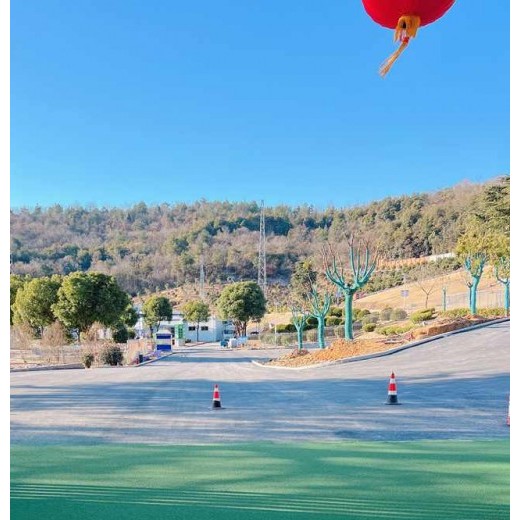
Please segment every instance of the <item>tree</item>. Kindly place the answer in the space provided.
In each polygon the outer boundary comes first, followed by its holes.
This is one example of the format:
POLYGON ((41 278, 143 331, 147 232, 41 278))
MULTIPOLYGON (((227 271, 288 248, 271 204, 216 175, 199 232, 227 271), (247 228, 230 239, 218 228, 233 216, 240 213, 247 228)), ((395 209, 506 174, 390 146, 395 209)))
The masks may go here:
POLYGON ((145 323, 149 326, 153 333, 153 327, 157 325, 161 321, 166 321, 171 320, 173 311, 171 303, 166 297, 158 296, 150 296, 145 302, 142 309, 145 323))
POLYGON ((292 306, 291 309, 292 317, 291 321, 296 329, 298 345, 298 353, 303 349, 303 332, 305 327, 306 321, 310 315, 305 310, 301 308, 296 306, 292 306))
POLYGON ((208 320, 210 315, 210 310, 209 305, 199 300, 195 300, 187 303, 182 307, 183 314, 185 319, 189 322, 197 322, 197 327, 196 329, 197 333, 196 340, 199 341, 199 326, 200 322, 204 322, 208 320))
POLYGON ((504 285, 504 307, 506 316, 509 316, 510 310, 510 257, 500 257, 496 262, 494 268, 495 272, 495 276, 498 282, 504 285))
POLYGON ((317 273, 314 269, 311 260, 307 259, 296 263, 290 281, 290 290, 292 299, 301 303, 306 300, 309 289, 309 284, 314 284, 317 279, 317 273))
POLYGON ((463 259, 469 255, 482 254, 486 255, 488 261, 497 262, 502 257, 509 257, 510 251, 510 220, 509 177, 503 177, 499 183, 488 186, 475 202, 468 212, 464 230, 457 242, 456 251, 463 259))
POLYGON ((85 332, 96 321, 107 327, 116 324, 120 319, 130 303, 130 298, 118 285, 114 277, 101 273, 91 273, 75 272, 63 278, 62 284, 58 292, 58 300, 52 307, 55 316, 67 327, 77 329, 81 332, 85 332))
POLYGON ((477 197, 472 210, 472 214, 476 223, 482 228, 482 226, 496 234, 502 234, 508 237, 510 236, 510 176, 505 176, 500 178, 498 182, 487 186, 481 195, 477 197))
POLYGON ((231 319, 234 323, 236 332, 240 336, 246 336, 247 324, 248 320, 260 320, 264 315, 266 311, 266 302, 265 297, 261 289, 256 282, 236 282, 225 287, 217 301, 217 308, 220 315, 223 319, 231 319))
POLYGON ((424 294, 425 296, 425 303, 424 308, 427 309, 430 295, 437 286, 439 282, 439 279, 436 275, 437 271, 434 266, 426 265, 421 266, 418 271, 417 276, 415 283, 424 294))
POLYGON ((44 328, 54 322, 56 318, 52 310, 53 305, 57 302, 60 284, 57 279, 46 277, 35 278, 28 282, 17 291, 16 297, 13 306, 13 322, 18 324, 27 323, 40 337, 44 328))
POLYGON ((326 277, 331 282, 337 286, 343 294, 345 299, 345 339, 353 340, 353 312, 352 310, 354 294, 368 282, 377 265, 377 255, 372 260, 369 246, 365 242, 364 247, 363 261, 360 246, 356 247, 353 236, 349 241, 349 255, 351 274, 349 280, 342 264, 338 259, 331 246, 324 248, 322 252, 326 277))
POLYGON ((471 281, 465 281, 469 289, 470 310, 472 315, 476 315, 477 307, 477 289, 486 263, 490 261, 497 265, 502 257, 509 257, 510 215, 510 187, 509 176, 500 179, 498 183, 488 186, 476 199, 468 214, 464 231, 458 240, 456 250, 460 257, 464 259, 464 267, 471 277, 471 281))
POLYGON ((471 276, 471 281, 466 282, 469 289, 469 297, 470 311, 472 316, 476 315, 477 311, 477 291, 479 283, 483 273, 484 267, 487 261, 487 255, 484 253, 478 252, 480 253, 467 254, 464 262, 464 266, 467 272, 471 276))
POLYGON ((318 343, 320 348, 325 348, 325 319, 330 309, 333 294, 327 291, 321 297, 315 285, 313 285, 310 292, 307 296, 310 307, 310 311, 309 314, 317 320, 318 326, 318 343))
POLYGON ((18 291, 31 279, 27 277, 18 275, 12 274, 10 276, 10 324, 13 325, 13 313, 14 315, 13 307, 18 291))
POLYGON ((138 313, 132 304, 130 303, 126 308, 121 316, 121 319, 122 323, 128 327, 133 327, 137 322, 139 318, 139 314, 138 313))
POLYGON ((123 322, 119 322, 112 327, 112 340, 116 343, 126 343, 129 338, 128 330, 123 322))

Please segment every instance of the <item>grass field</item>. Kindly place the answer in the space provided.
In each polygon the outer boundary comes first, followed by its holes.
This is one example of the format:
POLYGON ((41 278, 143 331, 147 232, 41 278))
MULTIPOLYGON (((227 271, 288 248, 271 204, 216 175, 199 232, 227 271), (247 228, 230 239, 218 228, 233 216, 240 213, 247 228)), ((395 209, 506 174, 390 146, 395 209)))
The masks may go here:
POLYGON ((350 519, 497 520, 509 518, 509 440, 481 441, 363 442, 285 444, 264 443, 198 446, 109 444, 73 446, 41 446, 13 445, 11 452, 11 519, 76 520, 90 519, 131 520, 194 519, 231 520, 242 518, 256 520, 277 519, 346 518, 350 519))

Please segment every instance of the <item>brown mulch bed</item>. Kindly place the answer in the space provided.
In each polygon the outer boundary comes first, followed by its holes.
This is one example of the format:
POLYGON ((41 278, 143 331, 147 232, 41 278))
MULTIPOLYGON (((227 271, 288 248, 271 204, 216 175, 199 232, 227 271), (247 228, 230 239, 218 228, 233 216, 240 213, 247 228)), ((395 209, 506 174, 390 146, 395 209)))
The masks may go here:
POLYGON ((309 366, 322 363, 341 360, 363 355, 387 351, 410 342, 478 324, 494 319, 474 317, 476 318, 444 318, 433 320, 424 326, 416 328, 404 334, 390 337, 381 336, 377 338, 371 333, 372 337, 365 339, 357 339, 350 341, 343 339, 336 340, 327 348, 310 352, 305 350, 299 353, 295 350, 274 360, 270 360, 266 365, 271 366, 296 367, 309 366))

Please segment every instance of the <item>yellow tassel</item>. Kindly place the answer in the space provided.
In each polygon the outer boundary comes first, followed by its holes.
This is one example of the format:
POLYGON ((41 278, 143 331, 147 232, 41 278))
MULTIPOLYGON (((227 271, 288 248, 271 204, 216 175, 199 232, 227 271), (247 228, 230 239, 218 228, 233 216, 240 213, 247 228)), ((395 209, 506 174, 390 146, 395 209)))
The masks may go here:
POLYGON ((411 38, 415 37, 420 26, 420 16, 407 15, 399 18, 397 26, 394 35, 394 41, 400 41, 401 43, 398 49, 387 58, 381 66, 379 71, 380 75, 384 77, 388 73, 392 66, 401 54, 406 48, 411 38))

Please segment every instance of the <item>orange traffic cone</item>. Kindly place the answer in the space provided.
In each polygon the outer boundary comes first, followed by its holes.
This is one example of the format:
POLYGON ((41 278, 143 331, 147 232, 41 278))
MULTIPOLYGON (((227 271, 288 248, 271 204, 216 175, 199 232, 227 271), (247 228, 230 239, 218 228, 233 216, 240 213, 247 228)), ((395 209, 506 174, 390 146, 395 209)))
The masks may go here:
POLYGON ((388 396, 386 404, 391 405, 396 405, 401 403, 398 403, 397 394, 397 388, 396 383, 395 376, 394 372, 392 372, 389 383, 388 388, 388 396))
POLYGON ((220 397, 219 389, 217 384, 215 384, 213 394, 213 400, 212 407, 213 409, 217 408, 221 408, 221 404, 220 397))

